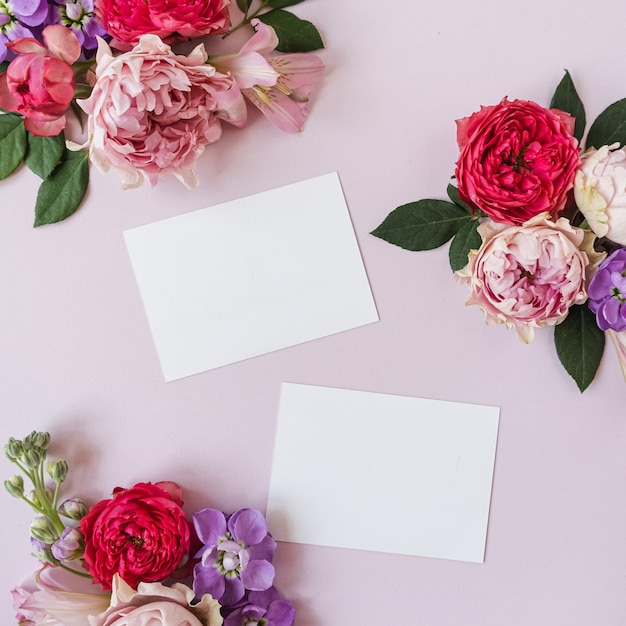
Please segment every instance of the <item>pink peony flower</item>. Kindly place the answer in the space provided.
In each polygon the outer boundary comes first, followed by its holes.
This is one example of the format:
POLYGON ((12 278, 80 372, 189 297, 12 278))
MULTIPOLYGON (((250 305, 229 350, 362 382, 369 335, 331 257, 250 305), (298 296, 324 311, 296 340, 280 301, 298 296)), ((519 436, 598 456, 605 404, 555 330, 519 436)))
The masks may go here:
POLYGON ((583 154, 581 167, 576 174, 574 188, 576 204, 587 220, 589 226, 598 237, 606 237, 619 244, 626 245, 626 150, 618 149, 619 143, 608 146, 603 146, 598 149, 591 149, 583 154))
POLYGON ((54 626, 86 626, 89 615, 96 615, 107 609, 110 602, 110 594, 102 591, 90 581, 57 567, 46 565, 36 573, 32 580, 12 590, 13 606, 16 611, 16 619, 20 625, 27 626, 37 625, 54 626))
POLYGON ((208 594, 204 595, 198 603, 193 603, 195 593, 188 587, 179 583, 167 587, 159 583, 139 583, 136 592, 117 575, 113 579, 113 590, 110 608, 103 613, 89 619, 89 625, 95 626, 220 626, 223 622, 220 612, 220 604, 208 594))
POLYGON ((220 119, 226 120, 238 127, 245 126, 247 109, 239 88, 232 78, 217 72, 213 66, 206 64, 207 56, 202 43, 187 56, 177 55, 155 35, 144 35, 137 46, 130 51, 114 57, 108 45, 100 40, 97 56, 96 80, 91 96, 79 103, 88 115, 90 158, 102 172, 113 168, 122 176, 124 188, 138 187, 146 180, 154 186, 160 177, 177 176, 187 187, 195 187, 199 183, 194 171, 195 162, 206 146, 219 140, 222 134, 220 119))
POLYGON ((176 0, 97 0, 95 6, 96 14, 107 32, 114 37, 113 46, 122 49, 128 49, 129 45, 135 45, 143 34, 155 34, 168 43, 177 40, 227 32, 230 27, 229 0, 190 0, 186 2, 180 2, 176 0))
POLYGON ((555 109, 545 109, 533 102, 517 100, 511 102, 505 98, 497 105, 483 108, 469 117, 457 120, 457 141, 461 151, 456 167, 459 196, 473 208, 481 210, 495 222, 518 225, 543 212, 548 212, 554 220, 566 204, 568 193, 572 188, 575 174, 580 162, 578 143, 573 134, 575 120, 568 113, 555 109))
POLYGON ((79 528, 85 540, 84 566, 95 581, 101 584, 104 589, 111 589, 113 577, 117 572, 128 584, 135 586, 142 581, 151 582, 165 579, 175 570, 187 555, 190 542, 189 525, 182 509, 181 490, 172 483, 139 483, 128 489, 114 489, 113 498, 101 501, 93 506, 79 524, 79 528))
POLYGON ((318 56, 310 54, 292 54, 269 56, 279 43, 274 29, 257 20, 251 20, 256 32, 241 49, 238 54, 212 57, 211 62, 219 71, 231 74, 239 85, 245 97, 261 111, 272 123, 285 132, 294 133, 301 131, 308 113, 307 104, 315 85, 324 73, 324 64, 318 56))
POLYGON ((0 108, 23 115, 26 129, 34 135, 47 136, 56 136, 65 128, 66 122, 65 114, 69 108, 74 95, 75 79, 71 66, 80 56, 81 48, 79 41, 71 30, 59 25, 49 25, 43 31, 43 39, 47 49, 33 38, 20 38, 6 45, 19 55, 10 64, 6 72, 0 75, 0 108))
POLYGON ((566 317, 569 307, 587 301, 586 280, 604 255, 593 252, 594 236, 588 231, 572 227, 567 219, 561 218, 554 223, 546 213, 536 216, 521 226, 507 226, 488 221, 480 225, 478 229, 483 241, 479 249, 470 252, 468 265, 454 275, 469 286, 471 293, 466 305, 476 304, 484 311, 487 324, 502 323, 515 329, 522 340, 529 343, 534 339, 534 328, 558 324, 566 317))

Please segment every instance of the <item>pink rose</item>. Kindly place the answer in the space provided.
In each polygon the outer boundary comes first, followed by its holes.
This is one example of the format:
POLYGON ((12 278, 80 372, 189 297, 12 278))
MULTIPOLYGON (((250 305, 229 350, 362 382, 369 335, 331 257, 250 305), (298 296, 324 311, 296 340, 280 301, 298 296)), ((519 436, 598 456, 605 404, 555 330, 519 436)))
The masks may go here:
POLYGON ((546 212, 533 218, 521 226, 507 226, 488 221, 480 225, 478 229, 483 241, 479 250, 470 251, 468 266, 454 274, 469 286, 471 293, 466 305, 476 304, 485 312, 487 324, 501 323, 516 330, 520 338, 528 344, 534 339, 534 328, 558 324, 566 317, 569 307, 587 301, 586 279, 603 255, 593 252, 594 236, 586 230, 572 227, 567 219, 561 218, 554 223, 546 212))
POLYGON ((114 489, 113 498, 101 501, 92 507, 80 522, 79 528, 85 539, 84 566, 96 582, 100 583, 104 589, 111 589, 113 576, 117 573, 129 584, 136 587, 140 581, 150 582, 165 579, 179 566, 188 553, 190 541, 189 525, 182 509, 181 490, 172 483, 140 483, 129 489, 114 489))
POLYGON ((589 226, 598 237, 606 237, 619 244, 626 245, 626 149, 618 149, 619 143, 608 146, 603 146, 598 149, 591 149, 583 154, 581 168, 576 172, 574 191, 576 204, 587 220, 589 226))
POLYGON ((26 129, 34 135, 47 136, 56 136, 65 128, 66 122, 65 114, 69 108, 74 95, 75 79, 71 66, 80 56, 81 46, 75 34, 68 28, 58 25, 49 25, 42 32, 47 49, 33 38, 21 38, 8 43, 7 47, 19 55, 10 63, 7 72, 0 74, 0 108, 23 115, 26 129))
POLYGON ((177 40, 227 32, 230 27, 229 0, 191 0, 187 2, 180 2, 176 0, 97 0, 95 7, 96 13, 105 30, 115 38, 113 46, 128 49, 124 44, 136 44, 143 34, 155 34, 168 43, 177 40))
POLYGON ((89 625, 97 626, 220 626, 223 622, 220 612, 220 604, 207 593, 198 602, 194 603, 194 592, 187 586, 177 583, 168 588, 160 583, 140 583, 136 592, 116 575, 113 580, 113 590, 110 608, 100 615, 89 618, 89 625))
POLYGON ((469 117, 457 120, 457 141, 461 151, 456 167, 459 196, 471 207, 483 211, 495 222, 519 225, 538 214, 547 211, 554 220, 566 204, 568 193, 572 188, 575 174, 580 162, 578 143, 573 134, 575 120, 568 113, 555 109, 545 109, 533 102, 517 100, 510 102, 505 98, 496 106, 484 107, 469 117))
POLYGON ((214 67, 206 63, 207 56, 202 43, 187 56, 177 55, 155 35, 144 35, 137 46, 130 51, 114 57, 106 42, 100 41, 97 55, 96 80, 91 96, 79 103, 88 115, 90 158, 100 170, 105 171, 112 167, 122 176, 124 188, 139 187, 145 179, 154 186, 160 177, 177 176, 187 187, 195 187, 199 183, 194 171, 195 162, 207 145, 220 139, 222 132, 220 118, 240 127, 246 123, 246 106, 239 88, 232 78, 216 71, 214 67))

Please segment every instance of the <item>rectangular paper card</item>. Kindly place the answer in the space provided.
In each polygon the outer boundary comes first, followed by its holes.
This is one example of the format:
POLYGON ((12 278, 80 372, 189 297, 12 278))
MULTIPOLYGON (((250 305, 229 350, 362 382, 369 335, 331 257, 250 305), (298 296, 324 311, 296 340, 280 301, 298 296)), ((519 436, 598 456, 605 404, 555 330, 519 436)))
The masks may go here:
POLYGON ((282 387, 278 425, 267 510, 268 523, 275 540, 476 562, 484 562, 484 557, 500 409, 493 407, 286 383, 282 387))
POLYGON ((379 320, 337 173, 333 173, 126 231, 124 236, 165 379, 169 381, 361 326, 379 320))

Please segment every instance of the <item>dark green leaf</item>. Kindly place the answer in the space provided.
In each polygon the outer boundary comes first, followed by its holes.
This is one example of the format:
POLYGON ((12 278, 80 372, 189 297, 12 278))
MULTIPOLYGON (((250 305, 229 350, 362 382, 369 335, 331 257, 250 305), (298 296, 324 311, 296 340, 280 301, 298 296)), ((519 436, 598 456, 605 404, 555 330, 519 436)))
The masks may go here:
POLYGON ((54 223, 64 220, 76 211, 83 199, 87 188, 89 178, 88 155, 87 151, 81 150, 74 152, 66 149, 60 163, 49 177, 42 182, 38 193, 35 210, 35 219, 34 226, 54 223))
POLYGON ((297 17, 290 12, 278 9, 274 9, 258 17, 262 22, 272 27, 276 32, 279 42, 276 50, 287 53, 300 52, 306 52, 323 48, 324 46, 319 33, 316 28, 312 23, 297 17))
POLYGON ((7 69, 9 65, 9 62, 5 61, 4 60, 1 64, 0 62, 0 74, 6 72, 7 69))
POLYGON ((381 224, 371 234, 393 244, 408 250, 419 251, 437 248, 445 243, 455 235, 464 223, 472 218, 466 211, 452 203, 441 200, 425 199, 401 206, 390 213, 381 224))
POLYGON ((605 343, 605 333, 598 328, 594 315, 587 305, 577 305, 570 308, 568 315, 563 322, 555 327, 554 337, 557 354, 564 368, 573 377, 581 392, 587 388, 594 378, 603 354, 605 343))
POLYGON ((620 146, 626 144, 626 99, 622 99, 612 104, 603 111, 594 122, 591 127, 588 134, 586 143, 587 149, 592 147, 597 149, 604 145, 610 145, 615 142, 619 142, 620 146))
POLYGON ((305 0, 269 0, 268 5, 274 9, 279 9, 298 4, 305 0))
POLYGON ((59 135, 52 137, 35 136, 28 133, 28 152, 25 161, 28 167, 36 174, 43 179, 47 178, 52 172, 61 159, 65 146, 65 138, 62 131, 59 135))
POLYGON ((251 5, 253 0, 237 0, 237 5, 238 7, 243 13, 247 15, 247 11, 248 11, 251 5))
POLYGON ((550 108, 555 108, 567 112, 575 118, 575 124, 574 135, 580 144, 584 133, 586 122, 586 117, 584 107, 568 71, 566 70, 563 78, 557 87, 550 104, 550 108))
POLYGON ((451 184, 448 184, 447 190, 447 194, 451 201, 455 204, 465 209, 468 213, 473 214, 472 209, 464 202, 461 199, 458 192, 458 188, 451 184))
POLYGON ((463 224, 452 240, 449 251, 449 260, 451 268, 453 272, 461 269, 467 265, 470 250, 476 250, 481 247, 482 239, 477 230, 480 221, 474 219, 463 224))
POLYGON ((14 172, 21 163, 26 153, 27 142, 26 133, 22 118, 16 115, 8 114, 0 114, 0 180, 4 179, 14 172))

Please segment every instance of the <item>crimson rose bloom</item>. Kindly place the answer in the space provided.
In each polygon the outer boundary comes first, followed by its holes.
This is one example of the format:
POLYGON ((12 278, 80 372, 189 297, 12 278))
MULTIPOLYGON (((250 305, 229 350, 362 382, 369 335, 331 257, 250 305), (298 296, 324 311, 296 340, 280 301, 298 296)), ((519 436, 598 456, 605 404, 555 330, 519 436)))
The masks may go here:
POLYGON ((573 187, 574 177, 580 162, 578 143, 573 134, 575 119, 568 114, 556 109, 546 109, 533 102, 518 100, 510 102, 505 98, 497 105, 483 108, 467 118, 457 120, 457 140, 461 152, 456 165, 456 175, 460 198, 474 209, 480 209, 495 222, 518 225, 543 212, 548 212, 554 220, 565 205, 568 193, 573 187))
POLYGON ((157 34, 166 44, 181 39, 200 37, 206 35, 224 33, 230 28, 230 18, 228 10, 229 0, 97 0, 95 4, 95 12, 105 30, 116 39, 111 45, 125 50, 137 43, 142 34, 157 34))
POLYGON ((114 574, 118 573, 122 579, 135 588, 141 582, 162 581, 174 571, 188 552, 190 540, 189 525, 182 509, 181 489, 173 483, 162 482, 157 484, 139 483, 130 489, 116 488, 111 499, 101 501, 92 507, 79 524, 79 529, 85 538, 84 566, 96 582, 100 583, 104 589, 110 590, 114 574))

